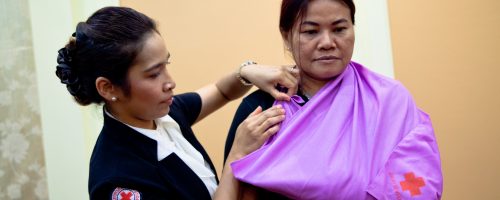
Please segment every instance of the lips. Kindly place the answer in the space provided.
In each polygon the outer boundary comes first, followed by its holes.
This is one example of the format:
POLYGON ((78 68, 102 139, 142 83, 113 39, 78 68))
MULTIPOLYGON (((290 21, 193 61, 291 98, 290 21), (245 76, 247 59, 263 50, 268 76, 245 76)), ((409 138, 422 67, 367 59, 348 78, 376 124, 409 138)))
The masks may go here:
POLYGON ((173 96, 170 96, 170 97, 160 103, 166 103, 170 105, 170 103, 171 105, 174 99, 173 96))
POLYGON ((329 55, 327 56, 322 56, 318 58, 313 59, 313 61, 327 61, 338 60, 341 58, 334 56, 329 55))

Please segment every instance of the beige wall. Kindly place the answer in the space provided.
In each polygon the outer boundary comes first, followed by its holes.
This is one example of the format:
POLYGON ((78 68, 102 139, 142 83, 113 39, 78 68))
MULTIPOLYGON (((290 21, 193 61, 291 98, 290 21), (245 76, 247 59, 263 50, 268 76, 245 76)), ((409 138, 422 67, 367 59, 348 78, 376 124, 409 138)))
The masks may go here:
POLYGON ((463 0, 417 1, 389 0, 389 5, 395 72, 395 77, 403 82, 413 94, 417 102, 432 118, 440 148, 445 181, 443 199, 500 199, 499 185, 500 175, 500 77, 500 12, 500 0, 468 1, 463 0))

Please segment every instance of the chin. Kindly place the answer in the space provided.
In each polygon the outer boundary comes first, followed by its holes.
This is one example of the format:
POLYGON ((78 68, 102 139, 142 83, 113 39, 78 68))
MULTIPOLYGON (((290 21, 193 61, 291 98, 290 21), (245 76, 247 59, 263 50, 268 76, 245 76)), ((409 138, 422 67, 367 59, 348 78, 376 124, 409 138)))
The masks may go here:
POLYGON ((170 109, 168 108, 166 109, 160 111, 162 112, 159 112, 156 118, 157 119, 165 116, 169 113, 170 109))
POLYGON ((317 77, 320 78, 322 80, 330 80, 335 78, 341 74, 342 74, 343 70, 337 70, 333 71, 330 71, 321 73, 321 75, 317 77))
POLYGON ((325 72, 325 74, 329 74, 331 78, 335 77, 341 74, 345 71, 346 67, 347 66, 340 66, 342 67, 338 66, 340 67, 336 67, 329 70, 325 72))

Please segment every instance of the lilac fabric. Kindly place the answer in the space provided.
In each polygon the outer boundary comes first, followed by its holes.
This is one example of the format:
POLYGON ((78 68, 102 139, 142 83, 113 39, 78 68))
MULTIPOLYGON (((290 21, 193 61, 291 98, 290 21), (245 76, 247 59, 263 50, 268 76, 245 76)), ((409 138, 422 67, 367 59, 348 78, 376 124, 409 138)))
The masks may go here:
POLYGON ((297 103, 303 100, 296 96, 289 102, 274 102, 283 105, 286 111, 286 118, 280 131, 255 152, 231 164, 235 177, 240 180, 265 189, 282 194, 294 199, 440 199, 442 192, 442 178, 440 157, 431 122, 427 114, 418 109, 408 91, 398 82, 370 71, 359 64, 351 62, 344 72, 335 79, 326 84, 308 103, 301 107, 297 103))

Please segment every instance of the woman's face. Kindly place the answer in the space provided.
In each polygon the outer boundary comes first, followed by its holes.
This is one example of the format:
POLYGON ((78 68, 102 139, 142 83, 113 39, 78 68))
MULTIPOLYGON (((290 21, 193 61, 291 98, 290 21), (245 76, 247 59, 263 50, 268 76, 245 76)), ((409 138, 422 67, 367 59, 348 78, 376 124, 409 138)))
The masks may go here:
POLYGON ((169 111, 169 107, 173 101, 173 90, 175 87, 175 83, 166 68, 169 61, 170 55, 161 36, 155 32, 147 35, 143 48, 139 53, 129 70, 128 75, 128 79, 130 86, 130 92, 127 97, 122 91, 118 101, 116 103, 119 110, 118 113, 121 119, 127 123, 138 127, 149 126, 152 120, 165 116, 169 111))
POLYGON ((314 0, 309 3, 307 11, 301 21, 300 19, 295 23, 291 33, 286 36, 285 41, 288 46, 291 50, 295 61, 301 70, 301 81, 312 81, 324 83, 342 73, 350 61, 352 56, 354 43, 354 34, 353 25, 350 16, 350 11, 348 7, 342 3, 334 0, 314 0))

